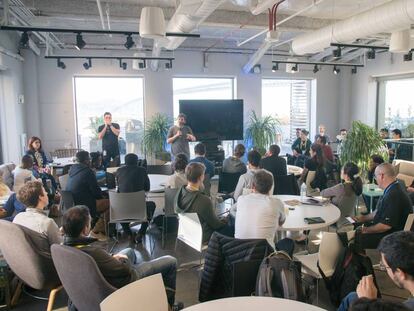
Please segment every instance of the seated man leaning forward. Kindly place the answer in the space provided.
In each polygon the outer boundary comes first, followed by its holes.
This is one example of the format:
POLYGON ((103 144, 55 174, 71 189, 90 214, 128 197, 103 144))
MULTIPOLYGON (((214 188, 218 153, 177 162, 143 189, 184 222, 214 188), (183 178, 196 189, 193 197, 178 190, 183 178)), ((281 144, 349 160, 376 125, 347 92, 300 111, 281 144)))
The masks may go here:
POLYGON ((14 217, 13 223, 26 227, 41 234, 47 238, 50 245, 55 243, 59 245, 62 241, 62 235, 57 225, 54 220, 50 218, 45 214, 44 209, 49 203, 48 196, 40 181, 30 181, 20 188, 17 198, 23 205, 27 207, 25 211, 18 214, 14 217))
POLYGON ((411 201, 406 192, 396 179, 394 167, 388 163, 384 163, 375 168, 375 177, 379 187, 384 190, 384 194, 379 200, 375 211, 367 215, 355 217, 355 219, 358 223, 362 223, 361 227, 357 229, 355 245, 358 250, 362 252, 365 249, 375 249, 383 237, 393 232, 403 230, 408 216, 413 210, 411 201))
MULTIPOLYGON (((403 304, 411 310, 414 310, 414 232, 408 231, 400 231, 391 234, 383 238, 378 248, 381 255, 381 264, 390 278, 399 288, 403 288, 410 292, 411 297, 403 303, 403 304)), ((351 292, 343 300, 338 310, 339 311, 343 311, 350 310, 351 305, 359 298, 377 299, 377 290, 372 275, 362 277, 355 292, 351 292)))
POLYGON ((272 175, 264 170, 258 170, 254 173, 253 184, 253 192, 249 194, 240 197, 237 203, 237 209, 235 227, 235 237, 241 239, 266 239, 271 246, 276 250, 283 250, 292 256, 294 248, 294 244, 293 240, 286 238, 278 241, 275 246, 275 234, 279 226, 283 225, 286 219, 285 215, 283 202, 275 197, 270 196, 269 192, 273 184, 272 175))
POLYGON ((91 227, 91 218, 89 210, 86 206, 75 206, 66 211, 63 217, 64 244, 75 247, 89 255, 94 259, 99 269, 106 281, 116 288, 120 288, 130 283, 145 277, 159 273, 161 273, 165 286, 169 304, 174 305, 176 282, 176 270, 177 260, 171 256, 163 256, 144 263, 137 258, 134 250, 130 248, 125 249, 119 253, 112 256, 101 247, 97 247, 92 244, 96 239, 88 237, 91 227))
POLYGON ((195 162, 187 165, 185 171, 188 182, 187 186, 181 187, 175 198, 174 205, 177 213, 197 213, 202 227, 203 235, 203 242, 208 242, 213 232, 216 231, 225 235, 230 236, 234 236, 234 230, 224 222, 219 219, 214 212, 214 208, 212 203, 210 197, 206 195, 200 190, 200 186, 203 184, 204 178, 205 166, 201 163, 195 162))

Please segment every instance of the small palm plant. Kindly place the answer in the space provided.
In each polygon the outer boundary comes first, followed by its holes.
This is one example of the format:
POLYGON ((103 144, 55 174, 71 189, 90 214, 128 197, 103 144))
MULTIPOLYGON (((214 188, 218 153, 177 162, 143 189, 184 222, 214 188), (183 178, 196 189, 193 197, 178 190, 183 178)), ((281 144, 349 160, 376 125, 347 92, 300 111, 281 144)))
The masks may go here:
POLYGON ((368 171, 369 162, 372 155, 377 154, 381 155, 387 162, 388 156, 387 149, 378 132, 373 128, 359 121, 354 121, 350 130, 347 135, 346 140, 344 141, 341 153, 341 163, 352 162, 356 163, 361 170, 364 176, 368 171))
POLYGON ((167 153, 165 150, 167 136, 169 128, 171 123, 168 117, 164 114, 157 113, 149 120, 145 123, 145 127, 142 146, 143 150, 147 155, 152 156, 158 158, 162 155, 162 156, 167 153))
POLYGON ((269 146, 275 142, 276 138, 276 134, 281 132, 279 127, 280 123, 277 119, 271 116, 258 117, 255 111, 252 111, 250 115, 248 123, 245 132, 245 141, 247 145, 250 141, 252 143, 254 148, 263 156, 269 146))

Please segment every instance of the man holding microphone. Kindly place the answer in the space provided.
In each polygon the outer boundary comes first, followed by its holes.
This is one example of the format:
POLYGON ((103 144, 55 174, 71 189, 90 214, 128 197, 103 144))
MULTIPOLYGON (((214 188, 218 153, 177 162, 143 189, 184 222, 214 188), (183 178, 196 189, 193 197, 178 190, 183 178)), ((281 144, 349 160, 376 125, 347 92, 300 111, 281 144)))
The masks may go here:
POLYGON ((174 157, 178 154, 182 153, 186 155, 189 160, 190 158, 189 141, 196 142, 196 138, 193 134, 192 130, 189 126, 185 125, 186 123, 186 114, 180 113, 177 118, 178 125, 174 126, 169 129, 167 136, 167 144, 171 144, 171 148, 172 156, 174 157))
POLYGON ((120 155, 118 141, 118 137, 120 134, 120 126, 116 123, 112 123, 112 116, 110 112, 104 112, 104 124, 98 127, 98 138, 102 141, 103 163, 105 167, 108 167, 111 160, 115 160, 115 166, 120 166, 120 155))

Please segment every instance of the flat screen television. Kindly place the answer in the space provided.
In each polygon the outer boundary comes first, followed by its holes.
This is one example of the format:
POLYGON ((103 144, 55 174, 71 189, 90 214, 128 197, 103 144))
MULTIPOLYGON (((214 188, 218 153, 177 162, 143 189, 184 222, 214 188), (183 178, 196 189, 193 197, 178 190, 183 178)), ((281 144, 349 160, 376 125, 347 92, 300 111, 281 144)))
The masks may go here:
POLYGON ((243 100, 238 99, 236 100, 179 100, 179 111, 187 116, 187 125, 189 125, 193 131, 198 141, 225 140, 243 140, 243 100))

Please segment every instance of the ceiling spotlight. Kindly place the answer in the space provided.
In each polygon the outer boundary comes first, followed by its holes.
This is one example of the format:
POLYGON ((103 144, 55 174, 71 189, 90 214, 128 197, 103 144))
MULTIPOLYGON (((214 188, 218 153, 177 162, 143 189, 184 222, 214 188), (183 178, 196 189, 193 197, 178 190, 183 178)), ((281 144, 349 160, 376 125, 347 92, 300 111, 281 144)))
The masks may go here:
POLYGON ((367 58, 370 60, 375 59, 376 55, 376 53, 374 49, 372 49, 368 51, 367 54, 367 58))
POLYGON ((313 71, 314 75, 315 74, 320 70, 316 64, 315 65, 313 71))
POLYGON ((413 55, 412 56, 412 51, 409 52, 403 56, 403 60, 406 61, 412 61, 413 55))
POLYGON ((122 62, 122 59, 119 59, 119 64, 121 69, 122 68, 124 70, 128 69, 127 68, 127 63, 126 62, 122 62))
POLYGON ((275 62, 274 64, 273 62, 272 68, 272 72, 275 72, 279 70, 279 63, 275 62))
POLYGON ((168 61, 170 62, 165 63, 165 69, 168 70, 172 69, 172 60, 168 61))
POLYGON ((351 69, 351 73, 353 74, 357 74, 357 68, 355 65, 355 67, 351 69))
POLYGON ((333 50, 333 57, 336 58, 340 58, 342 53, 341 48, 341 47, 336 48, 338 49, 333 50))
POLYGON ((83 49, 86 45, 86 42, 84 41, 81 33, 78 33, 76 37, 76 43, 75 47, 79 50, 83 49))
POLYGON ((333 72, 336 76, 337 75, 340 73, 340 69, 335 66, 334 65, 333 72))
POLYGON ((291 73, 295 73, 298 72, 298 64, 294 64, 296 65, 292 66, 291 71, 291 73))
POLYGON ((84 69, 87 70, 92 67, 92 63, 91 58, 88 58, 88 62, 85 62, 83 65, 84 69))
POLYGON ((146 60, 139 60, 138 64, 138 68, 139 70, 143 70, 146 69, 146 60))
POLYGON ((24 31, 21 36, 20 43, 20 47, 27 47, 28 42, 29 40, 29 36, 27 32, 25 31, 24 31))
POLYGON ((132 48, 135 44, 135 43, 132 38, 131 34, 128 34, 126 41, 124 45, 126 49, 128 49, 132 48))
POLYGON ((63 63, 59 57, 57 60, 57 67, 62 69, 66 69, 66 64, 65 66, 64 61, 63 63))

